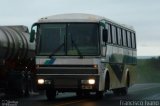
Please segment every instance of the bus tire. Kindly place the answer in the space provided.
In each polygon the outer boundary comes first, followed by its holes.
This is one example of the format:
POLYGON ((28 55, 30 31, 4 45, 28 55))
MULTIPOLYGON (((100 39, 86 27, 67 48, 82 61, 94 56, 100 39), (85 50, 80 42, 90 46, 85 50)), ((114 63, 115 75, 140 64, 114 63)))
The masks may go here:
POLYGON ((49 100, 50 101, 55 99, 56 95, 56 90, 52 89, 46 89, 46 94, 47 100, 49 100))
POLYGON ((121 94, 121 88, 117 88, 119 89, 115 89, 114 88, 113 93, 115 96, 120 96, 121 94))
POLYGON ((101 91, 97 91, 96 94, 96 99, 102 99, 103 97, 103 93, 105 92, 101 91))
POLYGON ((130 84, 130 78, 129 73, 127 73, 126 86, 127 87, 120 88, 121 95, 124 96, 128 94, 128 88, 130 84))
POLYGON ((121 89, 121 94, 122 96, 126 96, 128 93, 128 88, 126 87, 122 88, 121 89))

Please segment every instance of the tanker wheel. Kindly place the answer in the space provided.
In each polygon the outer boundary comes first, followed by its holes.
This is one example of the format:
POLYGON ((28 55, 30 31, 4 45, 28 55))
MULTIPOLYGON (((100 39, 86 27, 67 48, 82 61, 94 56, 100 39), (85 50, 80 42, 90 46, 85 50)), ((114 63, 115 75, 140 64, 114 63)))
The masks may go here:
POLYGON ((11 72, 13 73, 9 73, 8 84, 7 89, 8 93, 7 94, 16 96, 21 97, 25 96, 29 96, 28 79, 27 81, 27 78, 26 80, 24 76, 19 73, 11 72))
POLYGON ((46 89, 46 94, 47 100, 52 101, 50 100, 54 100, 57 94, 56 90, 52 89, 48 88, 50 89, 46 89))
POLYGON ((29 96, 29 91, 28 82, 23 80, 22 80, 20 84, 19 83, 19 88, 17 88, 15 94, 16 92, 17 96, 23 97, 24 96, 29 96))
POLYGON ((27 73, 25 73, 24 77, 23 75, 21 81, 22 79, 21 84, 20 86, 22 87, 20 87, 21 91, 20 89, 21 93, 21 95, 24 96, 29 96, 29 77, 27 73))
POLYGON ((28 82, 25 82, 24 86, 22 90, 22 95, 25 96, 29 96, 29 89, 28 82))

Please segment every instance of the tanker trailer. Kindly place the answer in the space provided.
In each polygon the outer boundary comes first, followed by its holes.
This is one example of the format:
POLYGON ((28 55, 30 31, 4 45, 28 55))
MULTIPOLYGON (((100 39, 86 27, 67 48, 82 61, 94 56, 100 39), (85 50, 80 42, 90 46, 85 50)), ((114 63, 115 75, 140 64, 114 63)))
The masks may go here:
POLYGON ((29 32, 27 27, 25 26, 0 26, 0 88, 8 94, 13 94, 13 93, 17 95, 26 95, 30 94, 28 93, 31 86, 30 87, 29 80, 31 79, 31 75, 33 75, 35 70, 34 59, 34 54, 35 56, 34 50, 35 52, 35 47, 34 43, 30 43, 29 40, 29 32))

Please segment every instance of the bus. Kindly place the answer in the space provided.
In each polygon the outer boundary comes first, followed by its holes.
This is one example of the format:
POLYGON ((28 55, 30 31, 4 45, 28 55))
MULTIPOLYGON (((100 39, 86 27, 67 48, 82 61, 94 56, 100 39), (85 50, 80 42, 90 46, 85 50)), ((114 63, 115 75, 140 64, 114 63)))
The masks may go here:
POLYGON ((46 96, 48 100, 53 100, 59 92, 75 92, 79 96, 89 95, 90 93, 95 94, 98 98, 103 97, 105 91, 112 90, 115 95, 127 95, 127 91, 128 87, 135 83, 136 75, 136 71, 135 67, 137 62, 136 57, 137 54, 136 49, 136 35, 135 31, 132 27, 117 23, 108 19, 104 17, 91 14, 77 13, 71 13, 67 14, 61 14, 45 17, 34 23, 31 28, 30 38, 30 42, 36 42, 36 68, 37 88, 46 91, 46 96))

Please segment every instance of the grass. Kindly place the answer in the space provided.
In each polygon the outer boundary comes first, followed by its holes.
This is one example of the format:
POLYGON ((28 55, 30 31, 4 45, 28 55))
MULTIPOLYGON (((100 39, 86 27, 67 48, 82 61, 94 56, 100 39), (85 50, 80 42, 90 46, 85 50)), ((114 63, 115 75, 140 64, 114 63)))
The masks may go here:
POLYGON ((138 59, 137 64, 137 82, 140 83, 160 83, 160 68, 157 68, 160 66, 159 62, 158 64, 156 59, 138 59))

